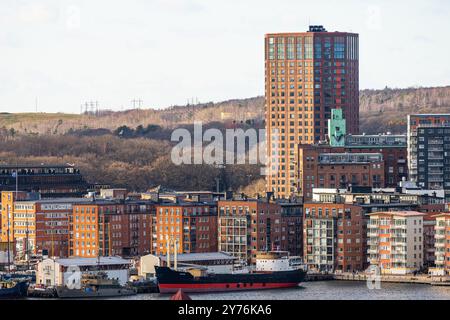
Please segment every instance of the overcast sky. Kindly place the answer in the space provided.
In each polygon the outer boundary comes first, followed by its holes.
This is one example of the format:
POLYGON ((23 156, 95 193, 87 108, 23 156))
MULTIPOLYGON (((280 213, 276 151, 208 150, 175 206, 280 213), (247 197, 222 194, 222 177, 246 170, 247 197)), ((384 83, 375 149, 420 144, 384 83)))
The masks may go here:
POLYGON ((191 97, 203 102, 256 96, 264 93, 264 62, 263 41, 264 33, 306 31, 309 24, 322 24, 330 31, 352 31, 360 34, 360 89, 371 88, 450 85, 450 0, 369 1, 237 0, 0 0, 0 112, 33 112, 37 101, 38 111, 78 113, 83 102, 97 99, 101 108, 117 110, 131 108, 131 99, 143 99, 143 107, 158 108, 178 104, 185 104, 191 97))

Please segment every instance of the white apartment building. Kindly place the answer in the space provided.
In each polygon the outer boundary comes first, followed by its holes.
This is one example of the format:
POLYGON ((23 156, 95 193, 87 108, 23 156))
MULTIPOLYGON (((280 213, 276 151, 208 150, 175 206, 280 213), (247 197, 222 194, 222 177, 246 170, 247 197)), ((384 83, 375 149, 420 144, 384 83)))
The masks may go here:
POLYGON ((436 221, 435 228, 435 262, 436 268, 435 272, 442 275, 450 275, 450 213, 443 213, 435 216, 436 221))
POLYGON ((423 265, 424 260, 423 253, 424 238, 423 221, 423 213, 411 211, 400 211, 398 212, 380 212, 370 214, 370 219, 367 228, 368 250, 368 260, 371 265, 378 266, 382 274, 407 274, 419 270, 423 265))

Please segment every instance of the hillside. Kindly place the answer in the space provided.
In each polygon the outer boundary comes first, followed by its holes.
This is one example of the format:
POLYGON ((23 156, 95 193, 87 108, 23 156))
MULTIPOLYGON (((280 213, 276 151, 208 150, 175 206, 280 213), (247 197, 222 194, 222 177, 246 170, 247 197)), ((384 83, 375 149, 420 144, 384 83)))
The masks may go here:
POLYGON ((371 133, 385 132, 389 131, 397 133, 406 132, 406 115, 414 113, 450 113, 450 86, 445 87, 425 88, 391 89, 387 88, 383 90, 364 90, 360 92, 360 126, 362 132, 371 133))
MULTIPOLYGON (((171 131, 176 127, 184 127, 191 131, 194 120, 202 121, 205 127, 224 129, 228 127, 263 127, 264 97, 253 98, 187 106, 177 106, 161 110, 132 110, 121 112, 110 112, 104 111, 97 115, 89 114, 82 115, 33 113, 19 114, 0 113, 0 163, 51 163, 64 162, 76 163, 90 183, 108 183, 114 186, 126 187, 132 190, 141 191, 153 185, 160 184, 170 188, 198 190, 212 190, 216 184, 215 179, 219 178, 221 190, 229 189, 242 191, 250 195, 264 190, 264 183, 260 174, 258 165, 234 165, 221 168, 205 165, 175 166, 170 159, 171 149, 174 143, 170 142, 171 131)), ((406 132, 406 114, 411 113, 450 113, 450 86, 438 88, 363 90, 360 95, 360 107, 361 131, 366 133, 391 132, 406 132)))
MULTIPOLYGON (((264 115, 264 98, 260 96, 246 99, 238 99, 215 103, 209 103, 194 105, 176 106, 159 110, 148 109, 130 110, 120 112, 102 111, 99 115, 89 114, 78 115, 74 114, 54 114, 36 113, 16 114, 0 113, 0 128, 8 130, 12 128, 17 132, 28 134, 62 134, 88 130, 105 129, 112 131, 121 126, 126 126, 131 128, 152 125, 167 129, 191 124, 195 121, 225 123, 246 122, 261 126, 264 115)), ((376 133, 381 131, 404 132, 406 128, 406 115, 410 113, 427 113, 450 112, 450 86, 444 87, 424 88, 392 89, 388 88, 381 90, 361 90, 360 95, 360 108, 361 132, 376 133)))

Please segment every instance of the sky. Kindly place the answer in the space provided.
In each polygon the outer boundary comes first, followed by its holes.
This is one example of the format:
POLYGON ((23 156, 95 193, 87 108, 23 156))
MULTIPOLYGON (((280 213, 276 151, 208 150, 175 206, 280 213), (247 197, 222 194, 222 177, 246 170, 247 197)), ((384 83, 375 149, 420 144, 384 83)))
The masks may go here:
POLYGON ((131 109, 134 98, 142 100, 142 108, 161 108, 173 105, 184 105, 190 100, 204 102, 251 97, 264 94, 264 34, 275 32, 302 32, 307 30, 309 25, 323 25, 329 31, 344 31, 360 33, 360 89, 376 89, 386 87, 437 86, 450 85, 450 0, 373 1, 357 0, 324 1, 284 0, 108 0, 0 0, 0 112, 62 112, 79 113, 81 105, 88 101, 98 101, 99 108, 116 110, 131 109))

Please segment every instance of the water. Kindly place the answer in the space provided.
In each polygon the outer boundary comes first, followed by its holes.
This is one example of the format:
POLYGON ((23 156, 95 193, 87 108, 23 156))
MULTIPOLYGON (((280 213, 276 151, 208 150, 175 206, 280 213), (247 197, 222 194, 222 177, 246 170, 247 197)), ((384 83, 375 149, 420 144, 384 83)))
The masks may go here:
MULTIPOLYGON (((450 286, 445 287, 422 284, 381 283, 381 288, 369 290, 365 281, 316 281, 316 282, 304 282, 301 287, 284 289, 237 292, 198 294, 188 294, 194 300, 450 300, 450 286)), ((134 296, 119 298, 130 300, 165 300, 170 299, 171 295, 149 294, 142 294, 134 296)))

